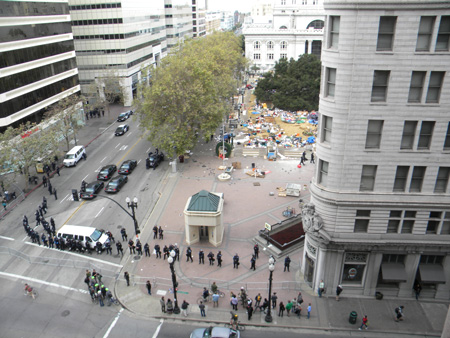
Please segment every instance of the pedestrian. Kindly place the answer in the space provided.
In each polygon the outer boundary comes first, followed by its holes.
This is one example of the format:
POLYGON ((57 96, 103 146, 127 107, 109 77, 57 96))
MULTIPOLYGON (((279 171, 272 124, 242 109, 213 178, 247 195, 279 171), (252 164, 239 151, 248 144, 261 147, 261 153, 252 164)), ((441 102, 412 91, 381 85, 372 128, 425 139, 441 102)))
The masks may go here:
POLYGON ((259 246, 260 245, 256 244, 254 246, 254 253, 255 259, 258 259, 259 257, 259 246))
POLYGON ((251 265, 251 268, 249 269, 253 269, 254 272, 256 269, 256 265, 255 267, 256 260, 255 255, 252 255, 252 257, 250 261, 251 265))
POLYGON ((420 293, 422 289, 422 288, 419 282, 416 282, 413 289, 414 289, 415 293, 415 297, 417 301, 419 298, 420 293))
POLYGON ((204 306, 203 301, 200 301, 199 307, 200 311, 202 317, 206 317, 205 308, 205 304, 204 306))
POLYGON ((222 254, 220 250, 217 255, 218 265, 218 267, 222 267, 222 254))
POLYGON ((325 291, 324 286, 324 282, 322 279, 319 284, 318 291, 319 298, 323 297, 322 296, 322 293, 326 292, 325 291))
POLYGON ((135 254, 135 247, 134 242, 131 238, 128 242, 129 250, 130 250, 130 254, 135 254))
POLYGON ((311 309, 312 311, 311 303, 309 303, 307 310, 307 318, 310 319, 311 309))
POLYGON ((107 241, 106 240, 105 245, 106 254, 108 254, 112 255, 112 250, 111 245, 109 241, 107 241))
POLYGON ((103 307, 104 306, 103 297, 101 290, 100 289, 97 293, 97 296, 99 301, 100 307, 103 307))
POLYGON ((46 210, 44 210, 45 214, 47 209, 48 209, 47 200, 45 196, 43 196, 42 208, 46 210))
POLYGON ((153 239, 157 239, 158 231, 158 229, 156 225, 153 227, 153 234, 154 232, 153 239))
POLYGON ((57 166, 56 171, 57 175, 60 176, 60 170, 59 166, 57 166))
POLYGON ((190 247, 188 247, 186 253, 187 260, 185 261, 188 262, 190 260, 192 264, 193 260, 192 255, 192 251, 190 247))
MULTIPOLYGON (((255 298, 255 310, 259 308, 260 308, 260 303, 262 299, 261 295, 259 292, 255 298)), ((261 312, 261 309, 260 310, 261 312)))
POLYGON ((173 303, 172 303, 171 299, 168 299, 166 307, 167 308, 167 312, 168 314, 172 314, 174 309, 173 307, 173 303))
POLYGON ((121 253, 123 257, 124 252, 123 254, 123 251, 122 244, 119 242, 117 242, 116 245, 117 250, 117 254, 118 256, 120 252, 121 253))
POLYGON ((218 302, 220 297, 218 293, 216 292, 214 292, 212 298, 213 303, 213 307, 218 307, 218 302))
POLYGON ((126 230, 127 229, 123 228, 121 230, 122 239, 123 241, 127 241, 127 235, 126 230))
POLYGON ((238 269, 239 263, 240 265, 239 261, 239 257, 237 253, 236 253, 234 257, 233 258, 233 268, 234 268, 238 269))
POLYGON ((203 250, 200 250, 199 253, 199 264, 204 264, 204 254, 203 250))
POLYGON ((38 208, 41 219, 43 216, 43 210, 41 206, 39 204, 38 208))
POLYGON ((126 272, 128 271, 124 272, 124 278, 126 279, 127 285, 128 286, 130 286, 130 277, 128 272, 126 272))
POLYGON ((104 117, 105 111, 104 113, 104 109, 101 110, 102 117, 104 117))
POLYGON ((7 204, 5 199, 2 200, 2 205, 4 209, 5 210, 6 210, 7 204))
POLYGON ((164 296, 162 296, 160 300, 161 309, 162 313, 166 313, 165 302, 164 296))
POLYGON ((56 169, 56 164, 53 160, 52 164, 51 162, 52 170, 53 171, 57 170, 56 169))
POLYGON ((142 256, 142 245, 140 241, 139 240, 138 238, 136 245, 136 249, 138 254, 142 256))
POLYGON ((50 182, 48 182, 48 190, 50 194, 51 195, 52 195, 53 189, 53 188, 50 182))
POLYGON ((159 234, 159 239, 161 239, 162 241, 163 237, 163 230, 161 226, 160 225, 158 230, 159 234))
POLYGON ((189 303, 186 302, 186 300, 183 300, 183 302, 181 306, 182 313, 186 318, 187 316, 187 312, 189 304, 189 303))
POLYGON ((301 292, 300 291, 297 297, 297 304, 300 305, 304 302, 302 296, 301 292))
POLYGON ((269 300, 268 302, 267 298, 264 298, 263 304, 260 307, 260 313, 262 310, 265 314, 266 313, 266 309, 268 309, 270 305, 269 304, 269 300))
POLYGON ((251 304, 247 307, 248 320, 251 320, 253 312, 253 308, 251 304))
POLYGON ((404 306, 400 306, 395 309, 395 320, 396 322, 403 321, 403 312, 404 306))
POLYGON ((177 243, 175 243, 174 252, 175 250, 175 260, 181 261, 180 260, 180 251, 178 247, 177 248, 177 243))
POLYGON ((284 303, 282 302, 280 302, 279 305, 279 310, 278 315, 279 317, 283 317, 285 309, 284 303))
POLYGON ((209 263, 210 265, 214 265, 214 260, 215 262, 214 255, 211 251, 208 255, 209 263))
POLYGON ((56 201, 57 199, 57 192, 56 188, 53 188, 53 194, 55 198, 56 201))
POLYGON ((151 295, 151 287, 152 289, 151 285, 151 282, 148 280, 147 279, 146 286, 147 290, 149 295, 151 295))
POLYGON ((271 298, 272 300, 272 309, 275 309, 277 305, 277 301, 278 297, 276 293, 277 292, 274 292, 271 298))
POLYGON ((362 320, 362 323, 359 329, 360 330, 362 330, 363 326, 366 331, 368 328, 368 317, 369 316, 365 315, 362 320))
POLYGON ((287 269, 288 272, 290 272, 290 264, 291 260, 289 256, 288 255, 285 259, 284 266, 284 273, 287 269))
POLYGON ((289 315, 291 310, 293 306, 293 304, 291 300, 288 300, 288 301, 285 307, 287 313, 287 317, 291 316, 289 315))
POLYGON ((144 250, 146 258, 148 255, 148 257, 152 256, 150 254, 149 245, 147 242, 144 246, 144 250))
POLYGON ((156 254, 156 258, 161 258, 161 250, 159 244, 156 244, 154 247, 154 249, 156 254))
POLYGON ((299 165, 302 166, 300 165, 305 165, 304 161, 304 157, 302 156, 300 160, 300 161, 299 165))
POLYGON ((43 187, 47 187, 47 180, 46 176, 43 176, 43 180, 42 178, 43 182, 43 187))
POLYGON ((311 153, 310 163, 315 163, 314 157, 314 153, 311 153))
POLYGON ((343 289, 341 285, 338 285, 336 289, 336 300, 339 301, 340 295, 342 293, 343 289))
POLYGON ((237 308, 238 304, 238 300, 236 296, 237 295, 232 294, 230 301, 231 306, 232 304, 232 309, 237 311, 238 310, 237 308))

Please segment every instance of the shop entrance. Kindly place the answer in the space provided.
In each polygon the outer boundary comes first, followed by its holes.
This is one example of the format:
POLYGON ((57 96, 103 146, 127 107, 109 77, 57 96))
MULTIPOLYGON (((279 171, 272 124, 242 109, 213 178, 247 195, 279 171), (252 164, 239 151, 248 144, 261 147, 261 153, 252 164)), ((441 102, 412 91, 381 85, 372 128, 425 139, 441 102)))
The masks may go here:
POLYGON ((209 239, 209 237, 208 226, 201 226, 200 229, 200 241, 206 240, 207 242, 209 239))

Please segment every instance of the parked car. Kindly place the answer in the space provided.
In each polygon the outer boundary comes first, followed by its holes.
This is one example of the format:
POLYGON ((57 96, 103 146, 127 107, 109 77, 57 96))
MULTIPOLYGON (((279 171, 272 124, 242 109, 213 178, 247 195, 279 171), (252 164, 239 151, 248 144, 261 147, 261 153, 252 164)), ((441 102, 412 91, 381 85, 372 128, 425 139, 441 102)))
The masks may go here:
POLYGON ((129 130, 129 126, 125 124, 123 125, 118 126, 115 132, 115 136, 120 136, 124 134, 129 130))
POLYGON ((116 165, 108 165, 103 167, 102 167, 100 171, 97 176, 97 180, 102 180, 106 181, 110 179, 117 170, 117 169, 116 165))
POLYGON ((127 183, 128 179, 128 177, 126 176, 117 176, 115 177, 114 177, 110 180, 105 188, 105 192, 110 193, 115 193, 120 191, 123 186, 127 183))
POLYGON ((191 333, 190 338, 224 338, 240 338, 240 332, 229 328, 223 327, 210 327, 206 328, 202 328, 196 329, 191 333))
POLYGON ((95 195, 99 193, 100 191, 104 186, 104 182, 100 181, 96 181, 86 185, 85 191, 83 191, 80 193, 80 197, 83 199, 92 199, 96 197, 95 195))
POLYGON ((127 160, 123 162, 119 168, 118 171, 119 174, 127 175, 132 173, 132 171, 136 168, 137 164, 137 160, 127 160))
POLYGON ((122 122, 126 120, 131 116, 130 111, 126 111, 128 112, 124 112, 119 115, 117 119, 118 122, 122 122))
POLYGON ((156 169, 156 168, 164 159, 164 154, 161 152, 157 153, 151 153, 146 162, 147 168, 147 169, 151 168, 156 169))

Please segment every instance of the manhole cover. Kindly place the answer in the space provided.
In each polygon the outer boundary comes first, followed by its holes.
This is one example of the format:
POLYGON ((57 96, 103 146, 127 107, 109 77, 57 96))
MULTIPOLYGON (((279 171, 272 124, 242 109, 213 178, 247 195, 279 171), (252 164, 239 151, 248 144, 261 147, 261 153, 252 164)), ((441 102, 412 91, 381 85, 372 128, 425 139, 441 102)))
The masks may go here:
POLYGON ((258 182, 254 182, 253 185, 256 186, 260 186, 260 183, 258 182))
POLYGON ((140 260, 141 258, 141 256, 140 255, 136 255, 135 257, 134 255, 134 260, 140 260))
POLYGON ((70 311, 68 310, 66 310, 62 312, 61 315, 63 317, 67 317, 70 313, 70 311))

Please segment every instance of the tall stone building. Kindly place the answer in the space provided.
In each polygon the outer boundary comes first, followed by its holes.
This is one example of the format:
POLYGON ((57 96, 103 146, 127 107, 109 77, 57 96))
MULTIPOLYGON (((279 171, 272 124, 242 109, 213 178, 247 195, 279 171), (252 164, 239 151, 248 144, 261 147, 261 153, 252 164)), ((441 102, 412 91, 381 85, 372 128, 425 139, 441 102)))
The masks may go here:
POLYGON ((0 1, 0 130, 10 125, 15 126, 26 121, 39 122, 47 107, 63 98, 79 92, 80 88, 69 12, 68 1, 38 1, 34 2, 14 1, 0 1))
POLYGON ((450 174, 450 8, 448 0, 423 1, 417 0, 348 0, 326 0, 323 5, 326 13, 322 65, 320 108, 320 131, 318 136, 316 173, 311 186, 311 204, 304 208, 304 223, 307 231, 302 269, 306 280, 316 291, 321 279, 329 293, 333 293, 338 284, 342 284, 347 294, 374 296, 377 291, 389 296, 412 297, 414 284, 421 283, 423 297, 448 299, 450 295, 450 195, 448 183, 450 174))

